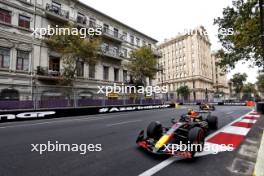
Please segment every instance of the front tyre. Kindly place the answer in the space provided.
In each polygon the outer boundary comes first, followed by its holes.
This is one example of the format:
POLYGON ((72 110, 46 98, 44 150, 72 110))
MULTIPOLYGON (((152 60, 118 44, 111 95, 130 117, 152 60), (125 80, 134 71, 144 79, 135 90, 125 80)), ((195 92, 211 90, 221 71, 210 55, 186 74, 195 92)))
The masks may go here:
POLYGON ((213 116, 209 115, 207 118, 207 122, 208 122, 209 129, 215 130, 218 129, 218 120, 217 116, 213 116))
POLYGON ((162 135, 162 126, 160 122, 159 121, 156 121, 152 122, 148 125, 147 130, 147 137, 149 138, 153 138, 158 140, 162 135))
POLYGON ((191 145, 192 144, 198 144, 196 145, 192 145, 190 153, 191 152, 192 154, 192 158, 196 152, 200 152, 203 151, 204 144, 205 138, 205 133, 203 129, 199 127, 193 127, 195 128, 191 128, 188 135, 188 139, 191 145))

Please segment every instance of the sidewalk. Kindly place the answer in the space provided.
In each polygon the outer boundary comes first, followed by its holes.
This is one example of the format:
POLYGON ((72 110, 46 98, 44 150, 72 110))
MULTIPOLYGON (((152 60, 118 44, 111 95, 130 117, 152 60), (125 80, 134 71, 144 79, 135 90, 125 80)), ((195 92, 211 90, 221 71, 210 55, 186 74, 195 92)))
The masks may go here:
MULTIPOLYGON (((258 152, 257 161, 256 159, 255 169, 253 175, 254 176, 264 176, 264 129, 263 131, 260 147, 258 152)), ((263 114, 261 117, 262 118, 264 118, 263 114)))

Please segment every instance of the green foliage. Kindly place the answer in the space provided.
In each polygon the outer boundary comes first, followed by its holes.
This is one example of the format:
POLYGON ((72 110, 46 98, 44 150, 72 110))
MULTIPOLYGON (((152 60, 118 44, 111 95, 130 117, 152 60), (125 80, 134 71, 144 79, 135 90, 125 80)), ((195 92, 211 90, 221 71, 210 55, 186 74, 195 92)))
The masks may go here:
MULTIPOLYGON (((81 38, 80 34, 76 35, 65 34, 67 35, 54 35, 46 39, 44 39, 44 41, 51 50, 56 52, 60 54, 61 55, 61 59, 63 59, 63 68, 62 83, 65 84, 71 84, 76 74, 76 62, 80 61, 86 64, 95 64, 100 56, 99 57, 100 51, 101 38, 99 37, 90 36, 86 38, 81 38)), ((64 26, 64 28, 70 28, 68 29, 76 28, 72 25, 68 24, 67 26, 64 26)))
POLYGON ((247 75, 246 73, 240 74, 241 73, 237 73, 233 75, 232 79, 229 80, 232 82, 234 89, 237 94, 240 94, 243 88, 244 84, 247 79, 247 75))
POLYGON ((246 61, 252 61, 252 65, 256 65, 260 67, 264 66, 264 62, 262 54, 264 49, 261 47, 260 36, 260 31, 259 8, 257 8, 258 0, 247 0, 245 3, 244 0, 233 0, 233 6, 231 7, 224 8, 223 13, 223 17, 219 17, 214 20, 214 24, 218 25, 219 30, 232 28, 235 34, 231 35, 223 35, 219 33, 218 37, 221 43, 222 43, 223 49, 219 50, 217 56, 222 59, 218 64, 225 70, 229 68, 234 68, 237 61, 243 60, 246 61))
POLYGON ((188 87, 189 86, 180 86, 177 90, 178 95, 181 95, 185 100, 188 99, 189 95, 190 95, 190 91, 188 87))
POLYGON ((257 78, 257 82, 256 82, 258 89, 260 92, 264 92, 264 74, 260 74, 257 78))
POLYGON ((257 92, 255 88, 254 84, 250 83, 246 84, 245 84, 242 89, 243 95, 243 99, 246 100, 253 100, 253 98, 252 94, 255 95, 257 94, 257 92))
POLYGON ((142 47, 138 49, 133 51, 132 50, 131 56, 132 60, 131 61, 127 66, 128 69, 132 77, 133 81, 136 85, 144 85, 146 84, 145 81, 148 76, 152 80, 155 76, 158 70, 157 67, 157 59, 151 48, 147 47, 142 47))

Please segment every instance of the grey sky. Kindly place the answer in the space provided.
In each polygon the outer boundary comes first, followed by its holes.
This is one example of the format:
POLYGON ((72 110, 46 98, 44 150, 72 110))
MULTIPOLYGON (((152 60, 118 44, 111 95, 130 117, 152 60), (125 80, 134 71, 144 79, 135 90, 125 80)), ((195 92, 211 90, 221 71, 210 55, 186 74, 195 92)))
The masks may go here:
MULTIPOLYGON (((213 26, 213 19, 222 15, 222 9, 229 5, 233 5, 231 0, 156 0, 81 0, 82 2, 136 29, 156 39, 161 42, 165 39, 169 39, 176 36, 180 32, 184 32, 184 29, 191 29, 200 25, 203 25, 207 29, 212 46, 212 50, 218 50, 221 46, 217 38, 217 26, 213 26)), ((246 72, 248 75, 248 81, 254 83, 256 80, 257 69, 249 69, 247 64, 243 65, 238 62, 238 66, 227 75, 229 79, 234 73, 241 72, 241 73, 246 72)))

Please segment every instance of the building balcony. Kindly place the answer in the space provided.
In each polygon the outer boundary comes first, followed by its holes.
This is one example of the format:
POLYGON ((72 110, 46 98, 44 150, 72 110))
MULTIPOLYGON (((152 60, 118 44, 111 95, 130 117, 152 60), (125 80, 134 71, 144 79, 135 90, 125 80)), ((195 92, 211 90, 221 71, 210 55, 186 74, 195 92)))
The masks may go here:
POLYGON ((48 4, 47 2, 46 7, 46 14, 47 18, 49 18, 53 20, 56 20, 62 22, 67 22, 69 19, 69 11, 64 10, 55 6, 51 4, 48 4))
POLYGON ((121 43, 123 42, 123 38, 122 34, 119 33, 115 31, 108 29, 103 29, 102 32, 102 36, 108 39, 116 42, 121 43))
POLYGON ((162 53, 156 49, 152 49, 154 56, 158 58, 162 58, 162 53))
POLYGON ((38 66, 37 68, 36 75, 39 80, 58 80, 60 78, 61 74, 61 72, 56 70, 49 70, 48 67, 42 67, 38 66))
POLYGON ((212 86, 215 88, 228 88, 228 86, 222 83, 216 83, 212 86))
POLYGON ((101 47, 101 51, 102 55, 107 57, 110 58, 120 60, 122 60, 122 53, 120 51, 116 49, 111 47, 107 48, 105 47, 101 47))

